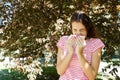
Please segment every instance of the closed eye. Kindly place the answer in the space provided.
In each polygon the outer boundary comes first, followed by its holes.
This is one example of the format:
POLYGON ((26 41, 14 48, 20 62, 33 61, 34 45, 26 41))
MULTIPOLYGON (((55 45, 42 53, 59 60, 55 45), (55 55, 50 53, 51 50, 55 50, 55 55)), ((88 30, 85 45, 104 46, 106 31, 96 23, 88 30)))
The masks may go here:
POLYGON ((74 31, 77 31, 77 29, 74 29, 74 31))
POLYGON ((81 29, 80 32, 82 32, 87 31, 85 29, 81 29))

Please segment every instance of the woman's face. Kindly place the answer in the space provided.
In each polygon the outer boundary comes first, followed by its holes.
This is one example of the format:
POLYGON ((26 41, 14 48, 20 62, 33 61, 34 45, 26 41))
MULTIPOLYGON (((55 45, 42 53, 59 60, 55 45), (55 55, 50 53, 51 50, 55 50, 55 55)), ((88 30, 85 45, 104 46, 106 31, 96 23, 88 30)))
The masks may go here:
POLYGON ((79 35, 87 37, 87 31, 85 26, 80 22, 72 22, 71 26, 72 24, 72 33, 76 35, 76 34, 79 35))

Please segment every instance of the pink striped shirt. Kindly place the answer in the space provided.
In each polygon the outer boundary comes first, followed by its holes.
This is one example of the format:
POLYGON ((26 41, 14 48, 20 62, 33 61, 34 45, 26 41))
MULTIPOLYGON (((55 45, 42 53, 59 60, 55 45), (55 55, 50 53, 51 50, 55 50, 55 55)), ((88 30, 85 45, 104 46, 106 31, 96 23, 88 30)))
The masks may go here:
MULTIPOLYGON (((61 74, 59 80, 88 80, 87 76, 85 75, 81 67, 76 54, 75 53, 74 51, 72 58, 72 59, 66 71, 62 76, 61 74)), ((97 38, 93 38, 86 40, 86 45, 83 51, 85 58, 88 62, 90 65, 91 63, 91 59, 92 55, 95 51, 96 50, 99 48, 103 48, 104 46, 103 42, 99 39, 97 38)), ((68 36, 62 36, 58 42, 57 45, 58 46, 63 50, 63 56, 62 54, 61 59, 65 58, 66 54, 67 54, 67 50, 64 44, 65 44, 65 42, 68 38, 68 36)))

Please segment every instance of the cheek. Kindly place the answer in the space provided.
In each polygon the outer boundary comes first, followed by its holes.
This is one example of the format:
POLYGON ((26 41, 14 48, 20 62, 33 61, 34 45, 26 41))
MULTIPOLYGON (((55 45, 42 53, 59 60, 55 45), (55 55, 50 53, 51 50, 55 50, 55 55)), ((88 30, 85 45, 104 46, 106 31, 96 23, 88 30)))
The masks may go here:
POLYGON ((85 32, 85 36, 87 37, 87 32, 85 32))
POLYGON ((83 36, 87 36, 87 32, 82 32, 81 35, 83 36))
POLYGON ((72 28, 72 33, 76 33, 77 32, 73 29, 72 28))
POLYGON ((76 32, 72 31, 72 34, 76 34, 76 32))

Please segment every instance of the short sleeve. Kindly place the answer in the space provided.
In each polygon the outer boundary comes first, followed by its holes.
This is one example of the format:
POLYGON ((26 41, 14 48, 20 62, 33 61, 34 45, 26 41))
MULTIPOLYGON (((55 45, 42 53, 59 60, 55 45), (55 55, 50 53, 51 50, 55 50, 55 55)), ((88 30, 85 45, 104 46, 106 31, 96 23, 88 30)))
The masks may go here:
POLYGON ((63 49, 63 48, 65 41, 65 36, 63 36, 58 40, 57 45, 57 46, 63 49))
POLYGON ((92 47, 92 52, 95 52, 97 49, 102 48, 102 50, 105 46, 103 42, 99 39, 95 39, 93 42, 92 47))

